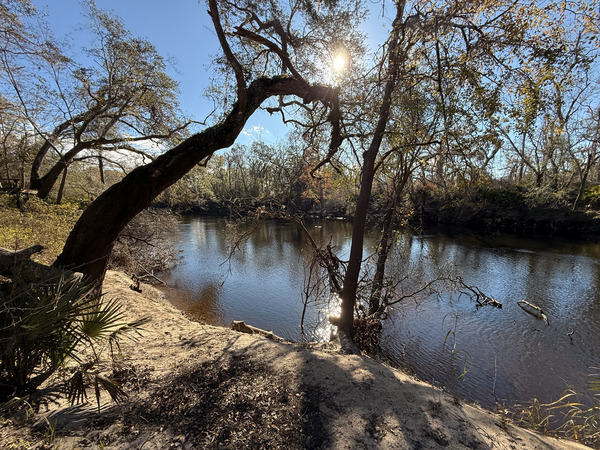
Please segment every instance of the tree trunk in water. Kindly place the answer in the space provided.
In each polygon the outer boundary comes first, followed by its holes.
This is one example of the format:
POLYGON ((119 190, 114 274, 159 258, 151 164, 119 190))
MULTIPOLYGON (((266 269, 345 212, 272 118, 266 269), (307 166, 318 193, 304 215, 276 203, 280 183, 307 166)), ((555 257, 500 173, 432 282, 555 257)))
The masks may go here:
POLYGON ((381 306, 381 296, 383 287, 385 268, 391 247, 393 243, 393 231, 394 219, 404 191, 404 188, 408 179, 409 173, 402 174, 402 179, 394 183, 394 190, 387 210, 384 216, 382 227, 382 235, 377 248, 377 255, 376 270, 373 278, 371 294, 369 300, 368 316, 373 315, 377 313, 381 306))
POLYGON ((396 206, 395 201, 391 201, 389 206, 384 216, 381 238, 377 248, 377 255, 376 270, 373 279, 368 311, 369 316, 376 314, 380 307, 380 302, 384 279, 385 267, 391 244, 392 225, 396 206))
POLYGON ((375 172, 375 162, 381 145, 388 120, 393 92, 397 82, 398 74, 400 40, 399 35, 404 6, 404 1, 396 4, 397 10, 396 17, 394 21, 395 27, 392 32, 393 36, 390 43, 387 79, 381 104, 378 115, 378 119, 373 138, 368 150, 363 154, 362 179, 354 219, 350 256, 344 280, 342 291, 341 313, 337 325, 339 331, 351 336, 353 327, 354 313, 358 283, 362 261, 364 236, 366 225, 368 209, 375 172))
MULTIPOLYGON (((380 144, 374 146, 375 138, 370 145, 376 150, 364 152, 363 159, 361 186, 354 218, 350 256, 348 265, 344 279, 342 290, 341 314, 337 325, 339 330, 351 336, 352 332, 358 282, 362 261, 364 236, 366 225, 369 201, 370 200, 375 170, 375 159, 377 155, 380 144)), ((380 141, 384 133, 380 133, 380 141)))
POLYGON ((115 240, 118 235, 131 219, 150 204, 162 191, 182 177, 197 164, 218 150, 232 145, 250 116, 268 97, 280 95, 295 95, 307 102, 319 100, 328 105, 335 104, 337 109, 337 91, 328 87, 309 84, 302 80, 284 77, 262 78, 253 81, 247 89, 247 101, 243 109, 236 103, 232 110, 222 122, 190 137, 149 164, 137 168, 118 183, 110 187, 85 210, 71 232, 61 254, 56 260, 55 265, 75 269, 90 277, 99 284, 103 279, 106 269, 106 265, 115 240))

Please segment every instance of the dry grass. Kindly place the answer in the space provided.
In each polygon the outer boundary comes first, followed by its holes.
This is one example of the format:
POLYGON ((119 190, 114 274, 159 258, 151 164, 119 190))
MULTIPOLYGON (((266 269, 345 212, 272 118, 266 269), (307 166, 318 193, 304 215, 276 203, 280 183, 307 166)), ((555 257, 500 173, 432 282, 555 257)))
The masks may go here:
MULTIPOLYGON (((575 440, 596 448, 600 448, 600 399, 596 396, 591 397, 582 395, 569 389, 556 401, 549 403, 540 403, 536 398, 527 406, 523 407, 515 418, 518 424, 545 434, 575 440)), ((600 391, 596 377, 590 384, 590 391, 600 391)))

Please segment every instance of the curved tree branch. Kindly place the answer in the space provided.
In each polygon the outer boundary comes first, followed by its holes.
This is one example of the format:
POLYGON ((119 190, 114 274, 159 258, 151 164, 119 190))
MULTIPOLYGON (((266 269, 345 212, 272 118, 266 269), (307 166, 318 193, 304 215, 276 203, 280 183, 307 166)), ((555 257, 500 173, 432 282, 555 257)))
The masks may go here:
POLYGON ((243 112, 246 108, 247 94, 246 83, 244 77, 243 68, 233 53, 226 39, 219 17, 218 6, 217 8, 216 0, 209 0, 209 13, 216 31, 221 47, 227 59, 234 71, 236 77, 239 111, 243 112))
POLYGON ((101 283, 106 269, 106 264, 115 240, 127 223, 165 189, 182 177, 197 164, 211 155, 217 150, 231 146, 243 129, 247 120, 262 103, 270 97, 282 95, 294 95, 306 100, 319 100, 327 104, 337 104, 337 90, 321 85, 311 85, 302 80, 284 77, 260 78, 252 82, 247 89, 246 105, 242 108, 240 102, 236 103, 223 121, 188 138, 177 146, 156 158, 153 162, 135 169, 121 181, 112 186, 103 193, 84 211, 68 238, 62 253, 55 262, 56 266, 74 267, 101 283))

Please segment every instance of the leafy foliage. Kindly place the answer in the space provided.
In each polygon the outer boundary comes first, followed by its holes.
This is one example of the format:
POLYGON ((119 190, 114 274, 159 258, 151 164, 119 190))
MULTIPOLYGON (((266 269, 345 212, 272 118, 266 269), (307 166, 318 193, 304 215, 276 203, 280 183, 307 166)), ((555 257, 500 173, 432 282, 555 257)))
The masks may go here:
MULTIPOLYGON (((35 286, 29 289, 14 293, 0 293, 0 380, 2 398, 25 394, 34 390, 70 360, 80 364, 69 382, 69 398, 73 401, 85 398, 85 380, 99 355, 97 347, 108 343, 112 349, 118 346, 119 339, 125 332, 138 329, 142 322, 127 324, 117 300, 104 301, 92 292, 92 286, 77 277, 35 286), (94 356, 93 361, 83 361, 81 351, 85 348, 90 348, 94 356)), ((119 400, 124 394, 117 385, 99 374, 94 374, 96 391, 103 385, 115 400, 119 400)))
POLYGON ((37 256, 38 261, 47 264, 52 263, 61 250, 69 232, 72 228, 81 213, 76 203, 65 203, 61 205, 50 205, 36 198, 29 199, 22 209, 17 209, 8 196, 0 196, 0 247, 15 250, 28 247, 32 245, 41 243, 45 246, 43 252, 37 256))
POLYGON ((593 186, 587 189, 584 194, 583 198, 585 203, 594 209, 600 209, 600 185, 596 185, 598 186, 593 186))

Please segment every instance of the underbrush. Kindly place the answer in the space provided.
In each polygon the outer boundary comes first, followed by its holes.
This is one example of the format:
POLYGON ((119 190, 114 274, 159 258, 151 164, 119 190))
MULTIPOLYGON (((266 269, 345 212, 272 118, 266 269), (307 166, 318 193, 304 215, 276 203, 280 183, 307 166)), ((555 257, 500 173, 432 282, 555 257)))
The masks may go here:
POLYGON ((600 185, 594 186, 589 188, 584 192, 583 199, 587 207, 598 210, 600 210, 600 185))
MULTIPOLYGON (((45 249, 33 257, 35 261, 48 265, 52 264, 61 252, 69 234, 82 212, 79 202, 66 202, 60 205, 49 204, 35 197, 30 198, 21 208, 17 208, 16 204, 10 196, 0 196, 0 247, 15 251, 39 244, 45 249)), ((176 254, 168 238, 177 228, 177 220, 172 213, 159 210, 145 210, 133 219, 122 232, 115 243, 109 264, 110 268, 122 271, 144 282, 156 281, 155 273, 166 269, 174 263, 176 254)))
POLYGON ((156 273, 166 270, 176 262, 176 252, 169 237, 177 231, 177 219, 171 212, 153 209, 148 209, 143 211, 134 218, 120 234, 113 248, 109 262, 109 268, 123 271, 135 280, 149 283, 160 282, 156 273))
POLYGON ((44 246, 44 250, 33 258, 43 264, 51 264, 61 252, 69 233, 81 214, 77 204, 71 203, 66 203, 59 205, 51 205, 35 197, 30 198, 21 209, 17 208, 10 196, 0 196, 0 247, 12 250, 22 249, 33 245, 40 244, 44 246))

